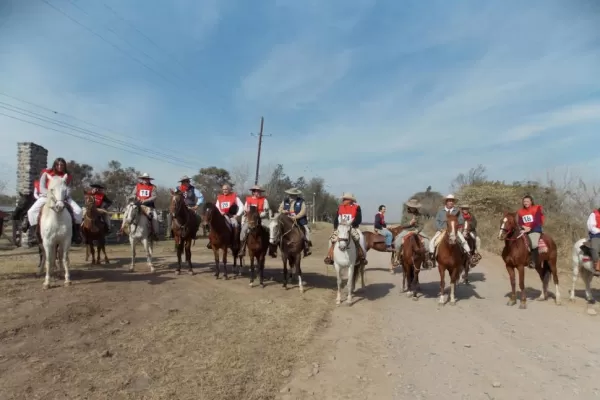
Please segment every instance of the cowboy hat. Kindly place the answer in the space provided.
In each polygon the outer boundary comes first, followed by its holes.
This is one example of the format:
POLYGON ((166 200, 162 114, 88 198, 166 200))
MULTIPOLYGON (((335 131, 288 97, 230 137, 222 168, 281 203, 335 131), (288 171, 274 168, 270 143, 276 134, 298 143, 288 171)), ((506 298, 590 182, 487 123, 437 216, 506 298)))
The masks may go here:
POLYGON ((348 192, 344 192, 341 197, 342 200, 347 199, 354 201, 356 201, 356 199, 354 195, 352 193, 348 192))
POLYGON ((102 185, 98 183, 94 183, 90 185, 91 188, 104 189, 106 188, 102 185))
POLYGON ((144 173, 140 176, 138 176, 138 179, 145 179, 154 180, 154 178, 151 178, 148 173, 144 173))
POLYGON ((291 195, 301 195, 302 192, 298 189, 294 187, 284 191, 286 192, 284 193, 291 195))
POLYGON ((468 204, 463 204, 459 206, 459 208, 464 209, 469 209, 470 207, 470 205, 468 204))
POLYGON ((258 191, 262 192, 266 191, 259 185, 256 185, 252 186, 249 190, 250 192, 254 191, 258 191))
POLYGON ((190 179, 187 175, 183 175, 185 176, 182 176, 178 182, 189 181, 190 179))
POLYGON ((406 206, 410 208, 421 208, 422 206, 417 199, 411 199, 406 202, 405 203, 406 206))
POLYGON ((453 194, 449 194, 443 199, 446 201, 451 200, 456 201, 458 200, 453 194))

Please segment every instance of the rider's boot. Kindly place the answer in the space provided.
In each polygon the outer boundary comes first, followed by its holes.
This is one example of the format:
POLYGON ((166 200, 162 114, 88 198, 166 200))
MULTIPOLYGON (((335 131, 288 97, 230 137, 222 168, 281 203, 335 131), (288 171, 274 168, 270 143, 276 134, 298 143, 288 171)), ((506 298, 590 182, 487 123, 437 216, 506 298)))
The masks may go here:
POLYGON ((25 218, 22 223, 21 228, 21 229, 23 232, 27 232, 30 227, 30 224, 28 218, 25 218))
POLYGON ((324 260, 324 263, 327 265, 333 265, 333 255, 335 243, 331 243, 330 247, 329 247, 327 255, 324 260))
POLYGON ((73 231, 72 238, 72 242, 78 245, 82 243, 81 232, 81 226, 82 225, 73 223, 72 227, 73 231))
POLYGON ((530 253, 530 261, 528 265, 529 268, 535 268, 537 261, 538 253, 538 249, 532 249, 530 253))
POLYGON ((393 266, 402 266, 402 250, 403 252, 402 244, 398 250, 397 252, 396 250, 393 266))
POLYGON ((436 267, 435 253, 435 249, 434 252, 429 252, 428 254, 430 263, 427 265, 430 265, 432 269, 433 268, 436 267))

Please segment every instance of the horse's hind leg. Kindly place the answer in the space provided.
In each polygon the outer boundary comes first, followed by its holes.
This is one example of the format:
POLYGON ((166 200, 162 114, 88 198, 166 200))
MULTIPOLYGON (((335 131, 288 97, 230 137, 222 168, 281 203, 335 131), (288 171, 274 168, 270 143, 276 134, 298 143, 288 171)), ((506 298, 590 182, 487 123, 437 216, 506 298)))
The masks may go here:
POLYGON ((418 300, 417 291, 418 293, 417 287, 418 289, 418 282, 419 270, 413 267, 413 276, 411 284, 412 295, 412 299, 416 301, 418 300))
POLYGON ((188 270, 189 274, 194 275, 193 267, 191 259, 191 247, 192 241, 193 240, 189 239, 185 241, 185 253, 186 261, 188 265, 188 270))
POLYGON ((464 265, 464 270, 462 278, 463 279, 463 283, 468 285, 470 283, 469 280, 469 276, 468 276, 470 269, 470 265, 469 261, 466 261, 464 265))
MULTIPOLYGON (((294 261, 295 267, 297 274, 298 280, 299 290, 302 294, 304 291, 304 282, 302 277, 301 262, 301 257, 298 253, 298 255, 296 255, 294 261)), ((349 294, 349 299, 351 299, 351 291, 349 294)))
POLYGON ((444 296, 445 288, 445 275, 446 269, 444 265, 438 264, 438 268, 440 275, 440 291, 439 304, 444 306, 445 302, 445 294, 444 296))
POLYGON ((520 303, 519 308, 522 309, 526 309, 527 307, 527 301, 525 289, 525 267, 524 265, 520 265, 519 267, 518 265, 519 281, 519 286, 521 294, 520 299, 520 303))
POLYGON ((259 280, 261 287, 265 288, 264 281, 264 271, 265 267, 266 255, 264 252, 263 254, 261 254, 258 260, 259 276, 259 280))
POLYGON ((142 240, 143 244, 143 245, 147 255, 147 264, 150 269, 150 272, 155 272, 155 269, 152 262, 153 248, 152 241, 148 238, 142 240))
POLYGON ((253 287, 253 285, 255 277, 255 263, 254 265, 255 258, 253 252, 254 251, 249 251, 250 263, 250 287, 253 287))
POLYGON ((177 237, 176 240, 176 249, 177 263, 177 267, 175 272, 177 275, 180 274, 181 270, 181 264, 182 254, 184 250, 184 244, 183 240, 179 237, 177 237))
POLYGON ((226 246, 223 250, 222 248, 222 261, 224 272, 224 279, 227 280, 228 280, 227 258, 228 256, 227 248, 226 246))
POLYGON ((215 271, 214 276, 217 278, 215 279, 219 279, 220 271, 220 261, 219 257, 218 248, 215 247, 217 246, 212 246, 213 256, 214 254, 215 266, 215 271))
POLYGON ((101 249, 104 255, 105 264, 110 264, 108 256, 107 258, 106 247, 106 242, 104 237, 101 242, 101 249))
POLYGON ((516 304, 517 300, 516 299, 516 283, 515 268, 511 266, 506 265, 506 268, 509 276, 509 280, 511 285, 511 292, 509 296, 509 300, 507 304, 508 306, 512 306, 516 304))
POLYGON ((67 247, 63 245, 60 250, 62 262, 62 266, 64 269, 64 276, 65 280, 63 285, 68 286, 71 284, 70 277, 70 267, 69 252, 67 247))
POLYGON ((288 263, 287 256, 282 251, 283 270, 283 288, 287 289, 288 277, 288 263))
POLYGON ((129 269, 130 272, 133 272, 135 267, 136 251, 136 243, 134 238, 130 237, 131 255, 131 261, 129 269))
POLYGON ((460 266, 454 266, 450 274, 451 281, 450 286, 450 305, 456 305, 456 301, 455 292, 457 284, 458 279, 459 281, 460 273, 460 266))
POLYGON ((537 268, 537 271, 540 278, 542 282, 542 288, 540 296, 536 300, 541 301, 547 300, 548 296, 548 286, 551 274, 549 270, 545 268, 545 261, 541 261, 541 267, 537 268))

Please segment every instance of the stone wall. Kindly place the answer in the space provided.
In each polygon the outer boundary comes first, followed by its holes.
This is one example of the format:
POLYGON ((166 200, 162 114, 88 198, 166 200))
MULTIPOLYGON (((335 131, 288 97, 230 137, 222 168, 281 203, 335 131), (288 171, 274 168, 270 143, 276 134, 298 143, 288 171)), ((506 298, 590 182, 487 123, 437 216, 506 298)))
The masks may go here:
MULTIPOLYGON (((36 179, 39 179, 42 170, 47 167, 48 150, 43 147, 31 142, 19 142, 17 146, 17 193, 31 193, 33 190, 33 184, 36 179)), ((35 235, 32 229, 22 239, 22 246, 26 246, 34 242, 35 235)))

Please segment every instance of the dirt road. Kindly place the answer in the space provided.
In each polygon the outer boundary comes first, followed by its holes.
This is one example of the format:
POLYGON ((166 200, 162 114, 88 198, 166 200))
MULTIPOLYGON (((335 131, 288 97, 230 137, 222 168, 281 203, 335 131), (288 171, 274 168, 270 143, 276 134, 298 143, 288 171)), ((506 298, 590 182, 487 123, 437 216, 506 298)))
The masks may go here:
MULTIPOLYGON (((505 269, 498 256, 487 254, 471 276, 472 286, 461 285, 457 291, 458 305, 438 307, 436 295, 439 289, 439 274, 437 270, 421 273, 421 283, 426 296, 414 302, 400 293, 402 275, 392 275, 376 267, 386 267, 388 257, 381 253, 369 253, 370 260, 365 297, 350 308, 341 306, 334 312, 331 324, 320 338, 323 356, 318 360, 318 374, 314 375, 316 365, 299 365, 289 385, 282 390, 281 398, 288 399, 542 399, 600 398, 600 342, 597 338, 599 320, 586 314, 586 302, 580 296, 574 304, 568 304, 568 288, 571 282, 570 275, 561 275, 563 306, 556 306, 553 299, 543 302, 531 300, 526 311, 506 306, 506 295, 510 287, 505 269)), ((529 270, 526 279, 530 299, 539 295, 540 282, 535 271, 529 270)))

